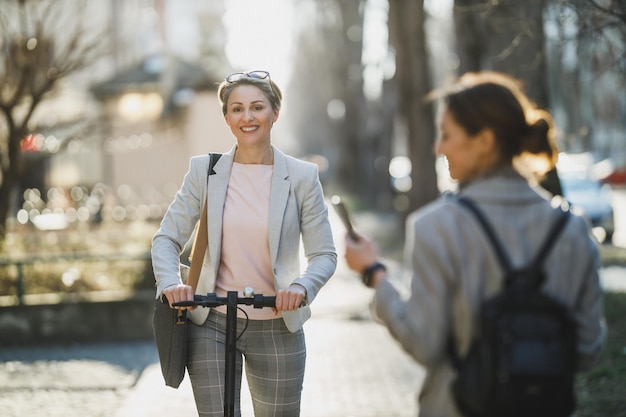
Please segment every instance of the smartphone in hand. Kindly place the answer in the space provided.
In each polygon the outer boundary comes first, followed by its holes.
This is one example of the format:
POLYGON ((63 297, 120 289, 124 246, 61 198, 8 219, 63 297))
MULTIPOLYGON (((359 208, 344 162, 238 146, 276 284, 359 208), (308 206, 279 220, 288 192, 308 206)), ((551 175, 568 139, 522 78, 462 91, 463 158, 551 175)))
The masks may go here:
POLYGON ((348 211, 340 196, 335 195, 331 197, 331 202, 338 214, 347 232, 351 239, 357 242, 358 238, 353 227, 349 212, 348 211))

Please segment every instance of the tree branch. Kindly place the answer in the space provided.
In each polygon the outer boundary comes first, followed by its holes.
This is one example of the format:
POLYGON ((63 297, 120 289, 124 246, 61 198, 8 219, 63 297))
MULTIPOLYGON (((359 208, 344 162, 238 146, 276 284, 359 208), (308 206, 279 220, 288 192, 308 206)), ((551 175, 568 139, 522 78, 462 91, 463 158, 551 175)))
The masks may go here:
POLYGON ((622 13, 621 13, 616 10, 611 9, 613 8, 608 8, 599 4, 598 4, 596 0, 588 0, 588 1, 592 6, 594 8, 604 14, 612 16, 617 18, 623 22, 626 22, 626 10, 622 13))

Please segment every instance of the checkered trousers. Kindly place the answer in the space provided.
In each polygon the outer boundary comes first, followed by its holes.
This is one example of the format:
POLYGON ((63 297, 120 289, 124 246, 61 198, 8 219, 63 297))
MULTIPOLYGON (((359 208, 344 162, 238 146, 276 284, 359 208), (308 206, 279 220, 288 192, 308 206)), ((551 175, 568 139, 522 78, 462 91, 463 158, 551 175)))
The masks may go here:
MULTIPOLYGON (((240 399, 243 358, 245 358, 246 375, 252 399, 255 417, 298 417, 300 413, 300 404, 306 357, 305 339, 302 329, 293 334, 287 329, 282 318, 268 320, 249 320, 247 329, 237 341, 235 399, 236 416, 240 416, 240 399)), ((190 323, 189 330, 188 361, 187 366, 194 394, 197 409, 200 417, 223 417, 224 411, 225 342, 226 315, 212 309, 205 323, 201 327, 190 323)), ((245 325, 245 319, 237 318, 237 336, 241 333, 245 325)))

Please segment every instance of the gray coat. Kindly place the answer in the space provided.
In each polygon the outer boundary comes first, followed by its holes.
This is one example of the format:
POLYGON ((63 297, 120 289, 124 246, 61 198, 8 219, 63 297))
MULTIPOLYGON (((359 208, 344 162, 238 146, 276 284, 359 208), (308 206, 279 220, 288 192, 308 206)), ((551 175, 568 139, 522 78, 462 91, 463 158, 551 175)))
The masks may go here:
MULTIPOLYGON (((317 166, 286 155, 274 147, 274 163, 270 197, 269 246, 276 290, 285 289, 294 282, 306 287, 308 305, 312 302, 319 291, 335 271, 337 257, 321 185, 319 181, 317 166), (300 267, 300 237, 308 265, 303 272, 300 267)), ((152 259, 157 287, 157 297, 167 288, 182 282, 179 266, 180 253, 192 234, 201 213, 204 200, 208 201, 208 244, 196 293, 203 294, 214 292, 217 274, 220 263, 223 209, 235 151, 234 147, 219 159, 214 168, 215 174, 209 176, 207 194, 207 176, 209 156, 191 157, 189 170, 184 179, 181 187, 163 219, 159 229, 153 238, 152 259)), ((311 316, 309 305, 294 311, 283 312, 283 318, 289 330, 295 332, 311 316)), ((191 320, 199 325, 205 322, 209 308, 198 308, 190 314, 191 320)))
MULTIPOLYGON (((412 215, 407 222, 405 266, 411 285, 409 298, 404 300, 391 282, 384 282, 378 286, 375 296, 375 312, 407 352, 426 369, 426 376, 420 396, 420 417, 452 417, 459 416, 449 391, 453 373, 446 349, 450 334, 454 334, 460 355, 466 355, 474 332, 480 301, 500 291, 502 272, 492 249, 482 229, 472 214, 453 199, 442 197, 412 215)), ((598 248, 584 219, 578 216, 572 216, 545 262, 547 279, 544 290, 573 308, 579 325, 578 363, 581 371, 591 368, 599 357, 605 334, 601 303, 602 295, 598 274, 599 262, 598 248)), ((512 172, 474 180, 462 188, 460 193, 474 200, 485 213, 515 266, 524 266, 534 257, 556 215, 549 202, 522 177, 512 172)))

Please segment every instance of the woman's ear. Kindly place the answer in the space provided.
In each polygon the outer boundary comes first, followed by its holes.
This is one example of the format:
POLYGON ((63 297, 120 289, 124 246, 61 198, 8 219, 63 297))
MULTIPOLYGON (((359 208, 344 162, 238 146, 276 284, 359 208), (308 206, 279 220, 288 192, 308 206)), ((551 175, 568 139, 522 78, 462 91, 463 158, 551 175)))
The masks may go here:
POLYGON ((273 124, 274 123, 278 120, 278 119, 280 111, 281 110, 274 110, 273 124))
POLYGON ((481 148, 484 152, 491 153, 495 151, 496 147, 496 139, 494 131, 490 128, 483 128, 476 136, 475 140, 477 140, 481 148))

